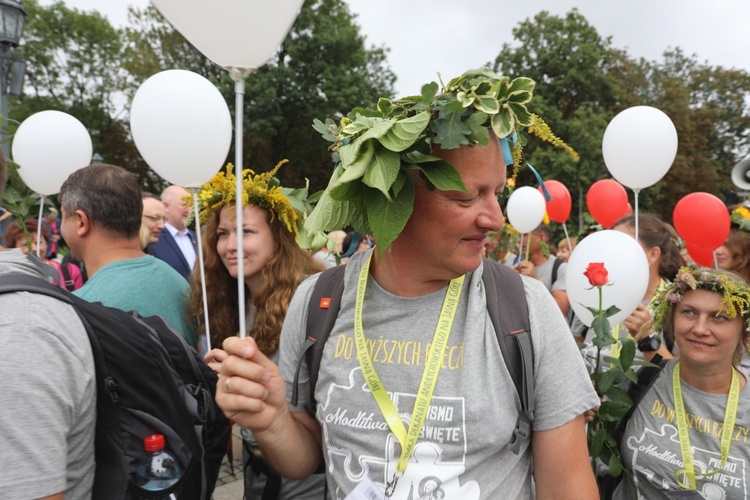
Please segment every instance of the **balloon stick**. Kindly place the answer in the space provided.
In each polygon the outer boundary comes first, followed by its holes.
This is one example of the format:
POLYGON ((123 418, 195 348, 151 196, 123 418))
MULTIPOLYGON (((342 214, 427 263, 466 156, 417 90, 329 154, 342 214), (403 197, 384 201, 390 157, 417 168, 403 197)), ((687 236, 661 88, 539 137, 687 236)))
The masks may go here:
POLYGON ((638 202, 639 198, 639 194, 640 188, 636 188, 634 191, 634 196, 635 212, 634 210, 635 219, 634 217, 635 225, 634 234, 636 241, 639 241, 638 237, 639 233, 639 204, 638 202))
POLYGON ((198 203, 198 188, 192 186, 191 190, 193 194, 193 212, 195 216, 198 253, 200 274, 201 279, 205 329, 206 341, 206 352, 211 351, 211 346, 209 320, 208 306, 205 275, 204 260, 201 231, 200 218, 198 203))
POLYGON ((718 263, 716 251, 715 250, 713 251, 712 252, 714 263, 714 268, 718 269, 719 268, 718 263))
POLYGON ((243 118, 245 83, 245 79, 252 71, 251 69, 235 68, 228 68, 229 73, 235 83, 235 165, 236 187, 236 227, 237 247, 238 275, 237 281, 238 291, 239 330, 240 336, 243 340, 246 336, 245 297, 244 266, 243 231, 243 209, 242 205, 243 193, 243 118))
POLYGON ((531 233, 528 233, 528 234, 525 251, 525 255, 524 259, 528 261, 529 258, 530 246, 531 233))
POLYGON ((566 225, 566 223, 562 223, 565 236, 568 246, 569 252, 572 252, 573 248, 571 244, 571 243, 566 225))
POLYGON ((519 243, 519 247, 518 258, 520 260, 522 259, 523 251, 523 243, 524 237, 523 233, 520 233, 519 243))
POLYGON ((37 229, 36 242, 36 254, 40 259, 44 259, 40 254, 41 232, 43 221, 43 209, 45 201, 45 195, 41 195, 40 206, 37 229))

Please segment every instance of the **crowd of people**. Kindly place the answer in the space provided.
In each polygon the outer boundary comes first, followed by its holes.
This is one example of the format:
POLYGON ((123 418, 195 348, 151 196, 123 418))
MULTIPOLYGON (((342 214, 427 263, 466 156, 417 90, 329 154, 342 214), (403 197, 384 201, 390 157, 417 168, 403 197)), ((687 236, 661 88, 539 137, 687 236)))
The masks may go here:
MULTIPOLYGON (((566 238, 554 244, 550 225, 542 224, 517 248, 514 231, 506 225, 497 196, 506 189, 506 159, 491 129, 489 142, 449 149, 432 144, 431 155, 455 167, 466 191, 440 190, 416 170, 405 172, 414 190, 412 213, 393 241, 381 249, 373 236, 355 231, 330 233, 336 249, 310 253, 296 243, 304 219, 283 194, 273 171, 259 174, 245 170, 242 235, 237 234, 235 174, 221 172, 201 189, 197 213, 191 213, 191 195, 181 187, 169 186, 161 194, 142 193, 133 175, 116 165, 94 164, 76 171, 64 182, 58 197, 61 219, 53 212, 40 231, 35 219, 7 226, 0 255, 0 274, 18 272, 50 280, 86 300, 145 315, 162 315, 219 376, 215 400, 226 416, 242 429, 246 499, 450 498, 600 498, 596 467, 589 460, 585 414, 601 404, 589 377, 591 351, 576 345, 591 343, 591 335, 572 311, 566 289, 566 265, 577 240, 566 238), (515 434, 521 398, 514 381, 488 312, 483 270, 494 261, 518 273, 528 308, 528 332, 533 352, 533 419, 514 450, 506 446, 515 434), (343 265, 342 292, 317 364, 309 358, 308 319, 320 272, 343 265), (246 336, 241 336, 238 284, 244 284, 246 336), (191 218, 199 218, 203 230, 200 242, 191 228, 191 218), (201 245, 204 274, 199 271, 197 245, 201 245)), ((718 269, 690 266, 673 228, 653 214, 624 216, 613 228, 637 237, 649 264, 648 286, 641 305, 611 331, 615 339, 633 338, 641 360, 664 365, 627 421, 620 447, 627 473, 612 498, 745 498, 748 487, 750 397, 745 392, 750 313, 750 236, 744 228, 733 228, 725 246, 717 251, 718 269)), ((0 293, 0 336, 8 354, 0 369, 6 387, 0 411, 5 445, 0 452, 0 487, 8 498, 88 498, 93 480, 94 365, 83 326, 71 308, 53 299, 26 293, 0 293)), ((620 356, 618 342, 601 351, 609 359, 620 356)), ((0 162, 0 194, 5 181, 4 162, 0 162)))

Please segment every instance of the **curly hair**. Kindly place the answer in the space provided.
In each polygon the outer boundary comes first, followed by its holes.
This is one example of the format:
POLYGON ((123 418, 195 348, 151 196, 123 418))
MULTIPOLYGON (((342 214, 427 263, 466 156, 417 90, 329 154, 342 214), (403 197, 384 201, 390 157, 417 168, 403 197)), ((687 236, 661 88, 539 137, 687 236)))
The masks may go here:
MULTIPOLYGON (((645 247, 650 248, 659 247, 661 252, 659 263, 659 275, 663 278, 669 280, 673 280, 680 268, 686 264, 674 240, 674 231, 670 226, 655 215, 643 212, 638 215, 638 239, 645 247)), ((622 218, 615 223, 613 227, 624 225, 632 230, 635 228, 635 215, 631 214, 622 218)))
MULTIPOLYGON (((252 304, 256 309, 254 325, 249 326, 248 335, 254 337, 259 348, 266 355, 271 355, 278 350, 281 328, 291 299, 299 284, 308 276, 325 269, 297 244, 294 236, 277 217, 269 226, 274 240, 274 253, 262 270, 263 285, 256 295, 252 296, 246 285, 245 294, 248 305, 252 304)), ((223 206, 212 210, 202 237, 211 339, 211 346, 221 347, 223 340, 237 334, 239 327, 239 316, 237 282, 225 268, 217 251, 219 216, 223 206)), ((200 271, 197 265, 191 277, 192 287, 188 302, 188 315, 197 326, 198 333, 205 334, 203 302, 200 271)), ((271 216, 265 209, 267 223, 271 216)))

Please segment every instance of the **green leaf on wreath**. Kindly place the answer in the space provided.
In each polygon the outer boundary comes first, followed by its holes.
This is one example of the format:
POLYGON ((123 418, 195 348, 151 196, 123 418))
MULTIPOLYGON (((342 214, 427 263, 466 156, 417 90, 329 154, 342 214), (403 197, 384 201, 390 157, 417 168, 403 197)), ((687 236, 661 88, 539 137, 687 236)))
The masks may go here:
POLYGON ((375 156, 364 175, 363 180, 364 184, 381 191, 386 198, 390 200, 389 191, 400 170, 400 156, 398 153, 382 148, 375 156))
POLYGON ((464 112, 462 108, 458 111, 451 110, 446 106, 441 110, 438 118, 430 122, 430 128, 435 135, 433 139, 433 144, 438 144, 444 149, 454 149, 470 143, 467 137, 471 132, 471 128, 461 119, 464 112))
POLYGON ((420 166, 422 172, 429 181, 438 189, 442 191, 459 191, 467 194, 469 193, 463 182, 459 173, 451 164, 442 159, 439 161, 420 166))
POLYGON ((509 108, 502 106, 497 114, 493 115, 492 120, 492 127, 496 136, 501 139, 511 134, 514 130, 514 119, 509 108))
MULTIPOLYGON (((341 175, 336 181, 331 183, 331 188, 334 189, 342 184, 358 180, 363 177, 375 154, 376 145, 376 141, 368 140, 359 147, 358 153, 350 163, 344 169, 341 175)), ((342 164, 346 165, 344 158, 342 154, 342 164)), ((347 155, 352 151, 349 149, 347 155)))
POLYGON ((426 110, 406 119, 401 120, 388 130, 386 134, 379 138, 380 143, 386 148, 391 151, 400 152, 412 146, 425 129, 430 121, 430 115, 426 110))
POLYGON ((377 242, 381 253, 390 246, 403 229, 412 213, 414 198, 414 188, 412 183, 406 182, 398 196, 389 202, 379 190, 368 189, 365 194, 365 206, 371 233, 377 242))

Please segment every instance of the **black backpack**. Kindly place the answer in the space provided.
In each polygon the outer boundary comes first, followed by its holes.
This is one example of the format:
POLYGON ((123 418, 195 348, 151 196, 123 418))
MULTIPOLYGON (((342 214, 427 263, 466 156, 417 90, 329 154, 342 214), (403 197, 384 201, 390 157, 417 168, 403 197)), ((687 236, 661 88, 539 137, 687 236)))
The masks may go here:
POLYGON ((15 273, 0 275, 0 293, 26 291, 54 297, 73 306, 85 327, 91 344, 96 372, 97 392, 97 413, 95 443, 95 476, 92 497, 96 499, 121 499, 162 498, 210 500, 231 434, 230 423, 214 403, 217 377, 191 346, 159 316, 141 317, 135 312, 128 313, 96 303, 89 303, 37 277, 15 273), (143 438, 156 433, 165 435, 167 449, 179 462, 183 473, 179 482, 165 492, 147 492, 134 485, 135 469, 146 453, 143 448, 143 438))
MULTIPOLYGON (((534 398, 533 346, 531 341, 527 302, 522 279, 512 268, 484 258, 482 278, 487 297, 487 305, 490 318, 495 330, 501 351, 519 396, 521 406, 517 422, 510 441, 506 447, 517 455, 522 442, 531 437, 531 423, 535 406, 534 398)), ((314 415, 315 403, 312 399, 317 381, 323 349, 337 317, 344 286, 344 266, 336 266, 321 273, 312 292, 308 310, 306 337, 303 354, 299 362, 293 385, 292 404, 296 405, 298 401, 298 382, 303 358, 307 363, 310 379, 311 407, 307 410, 314 415)))

